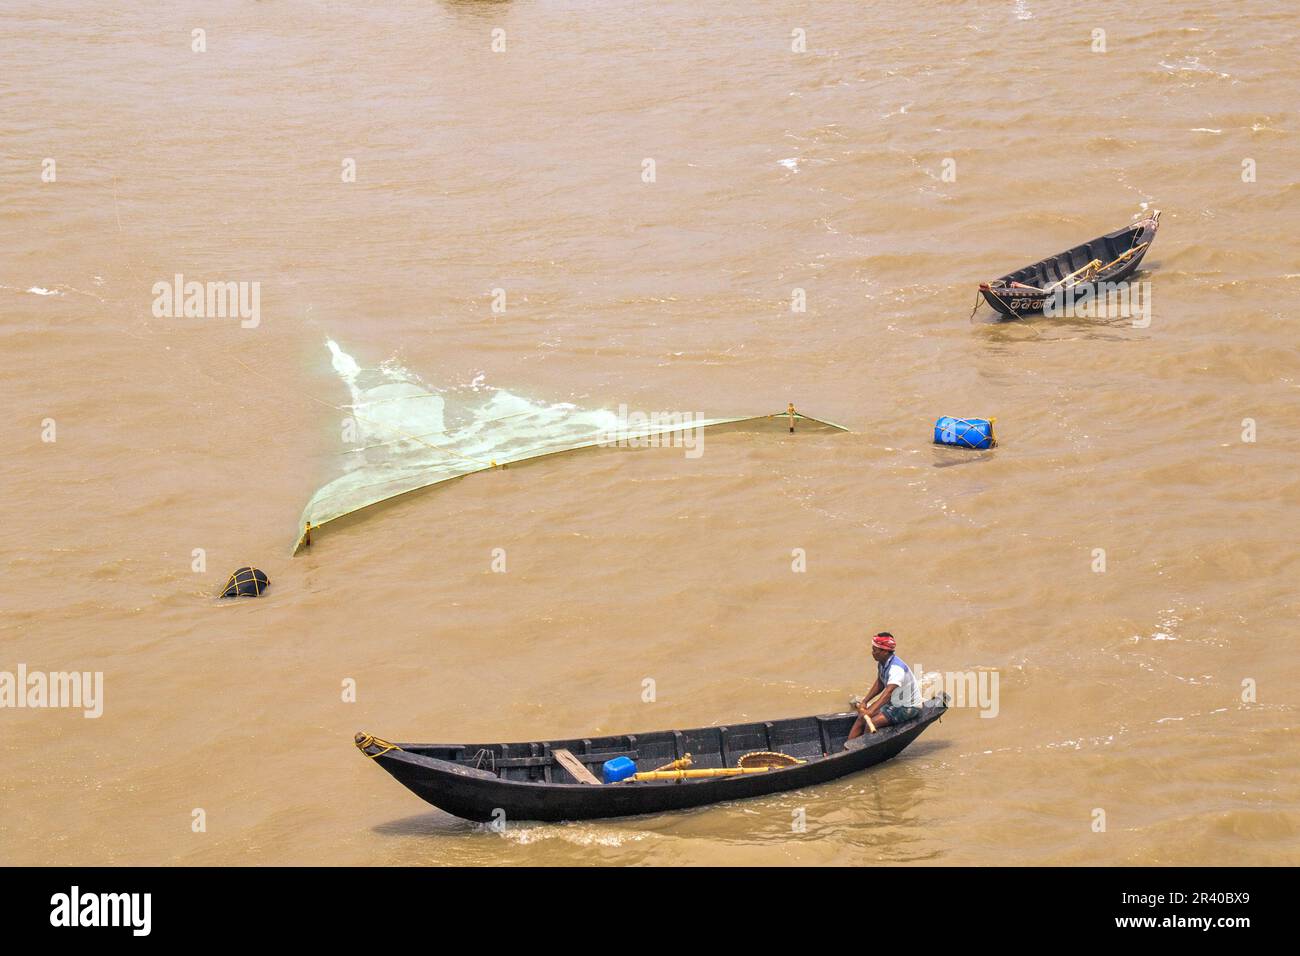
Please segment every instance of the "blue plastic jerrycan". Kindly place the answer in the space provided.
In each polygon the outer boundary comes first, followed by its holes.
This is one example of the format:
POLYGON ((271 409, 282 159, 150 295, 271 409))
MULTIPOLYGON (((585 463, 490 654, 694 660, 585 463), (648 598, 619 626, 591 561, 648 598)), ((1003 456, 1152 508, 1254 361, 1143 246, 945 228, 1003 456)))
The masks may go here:
POLYGON ((623 755, 604 762, 602 769, 603 782, 607 784, 620 782, 636 773, 636 763, 623 755))

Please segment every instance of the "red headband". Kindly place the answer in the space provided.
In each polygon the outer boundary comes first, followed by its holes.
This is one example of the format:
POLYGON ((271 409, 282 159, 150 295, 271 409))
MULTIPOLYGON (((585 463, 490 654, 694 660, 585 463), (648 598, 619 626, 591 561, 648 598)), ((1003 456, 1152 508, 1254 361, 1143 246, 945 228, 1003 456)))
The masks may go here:
POLYGON ((887 635, 879 634, 874 636, 872 642, 873 646, 888 650, 895 650, 896 646, 896 642, 894 638, 887 635))

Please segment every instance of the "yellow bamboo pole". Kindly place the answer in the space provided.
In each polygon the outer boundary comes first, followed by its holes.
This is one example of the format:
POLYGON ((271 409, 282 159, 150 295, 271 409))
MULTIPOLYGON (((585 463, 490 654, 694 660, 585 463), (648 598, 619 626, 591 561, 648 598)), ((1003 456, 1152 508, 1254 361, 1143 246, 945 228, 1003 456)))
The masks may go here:
POLYGON ((1115 259, 1101 267, 1096 271, 1102 272, 1114 265, 1128 258, 1137 252, 1149 245, 1149 240, 1131 248, 1115 259))
MULTIPOLYGON (((870 733, 874 734, 878 730, 873 721, 860 710, 859 714, 866 723, 870 733)), ((877 695, 868 701, 864 701, 861 706, 864 711, 883 696, 885 689, 882 689, 877 695)))
POLYGON ((1094 259, 1079 269, 1073 272, 1047 287, 1044 291, 1050 292, 1063 285, 1081 274, 1101 267, 1101 261, 1098 259, 1094 259))
POLYGON ((629 779, 640 781, 693 779, 734 775, 740 774, 764 772, 774 769, 781 769, 772 767, 756 767, 754 768, 710 768, 698 769, 638 772, 629 779))

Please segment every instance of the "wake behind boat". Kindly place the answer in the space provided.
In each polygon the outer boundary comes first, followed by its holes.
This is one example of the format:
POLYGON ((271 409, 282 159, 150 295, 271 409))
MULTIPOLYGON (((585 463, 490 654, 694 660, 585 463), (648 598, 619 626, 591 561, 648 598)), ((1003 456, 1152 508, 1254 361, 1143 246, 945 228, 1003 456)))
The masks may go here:
POLYGON ((1040 315, 1051 297, 1072 289, 1078 292, 1085 286, 1121 282, 1134 273, 1155 237, 1161 211, 1156 210, 1145 219, 1034 263, 993 281, 980 284, 979 289, 985 300, 999 313, 1013 317, 1040 315))
POLYGON ((508 820, 567 821, 663 812, 791 790, 825 782, 865 769, 897 755, 946 712, 947 697, 924 702, 919 717, 858 738, 847 750, 843 747, 858 714, 843 713, 723 726, 566 740, 478 744, 393 744, 366 734, 356 734, 355 745, 420 798, 450 813, 469 820, 488 821, 504 816, 508 820), (602 769, 608 761, 619 767, 618 758, 627 758, 638 776, 615 782, 601 782, 602 769))

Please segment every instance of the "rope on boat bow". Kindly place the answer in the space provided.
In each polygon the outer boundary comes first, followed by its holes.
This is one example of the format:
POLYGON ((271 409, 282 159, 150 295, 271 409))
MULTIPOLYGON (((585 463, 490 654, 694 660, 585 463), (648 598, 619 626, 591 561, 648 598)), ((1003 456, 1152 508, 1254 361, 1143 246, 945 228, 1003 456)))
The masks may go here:
POLYGON ((358 732, 354 738, 355 745, 367 756, 373 759, 393 750, 402 750, 398 746, 387 741, 369 734, 358 732), (380 748, 377 753, 370 753, 369 748, 373 746, 380 748))
POLYGON ((975 305, 971 313, 970 318, 972 321, 976 313, 982 300, 982 293, 987 291, 989 295, 996 299, 1009 310, 1007 314, 1018 314, 1015 309, 993 290, 992 283, 984 283, 982 287, 976 291, 976 298, 975 305))

